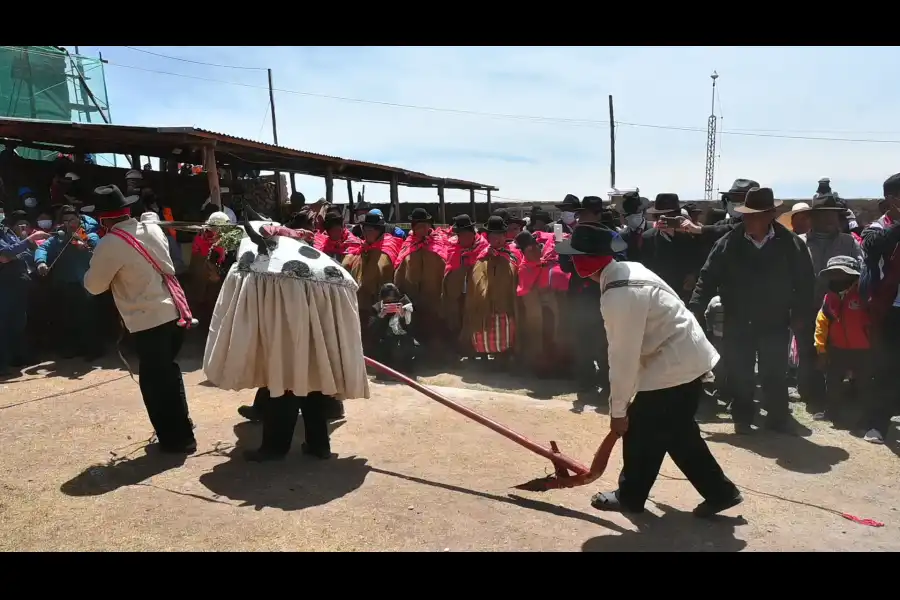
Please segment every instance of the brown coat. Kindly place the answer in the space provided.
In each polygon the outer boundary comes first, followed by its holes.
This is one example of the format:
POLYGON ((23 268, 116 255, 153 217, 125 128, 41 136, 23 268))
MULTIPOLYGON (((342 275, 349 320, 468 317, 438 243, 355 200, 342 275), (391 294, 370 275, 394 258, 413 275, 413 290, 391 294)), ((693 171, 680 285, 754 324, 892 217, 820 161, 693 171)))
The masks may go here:
POLYGON ((516 313, 516 301, 517 271, 516 266, 501 256, 488 256, 475 264, 471 271, 471 279, 465 299, 462 321, 461 341, 471 339, 472 334, 483 329, 488 324, 491 317, 496 314, 505 314, 514 320, 516 313))
POLYGON ((345 256, 342 264, 350 273, 359 286, 357 293, 361 323, 367 323, 372 307, 379 299, 379 293, 382 286, 386 283, 392 283, 394 278, 394 266, 389 256, 382 251, 373 249, 365 253, 345 256))

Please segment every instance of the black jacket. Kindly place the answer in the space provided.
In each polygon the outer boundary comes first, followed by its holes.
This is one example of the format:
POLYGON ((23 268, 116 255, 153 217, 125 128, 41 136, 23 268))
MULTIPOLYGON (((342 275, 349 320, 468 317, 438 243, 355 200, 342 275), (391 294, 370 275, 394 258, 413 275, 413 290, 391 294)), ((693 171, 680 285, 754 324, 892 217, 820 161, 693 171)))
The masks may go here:
POLYGON ((665 281, 671 287, 685 300, 689 300, 692 288, 685 292, 684 288, 685 279, 690 275, 697 277, 708 255, 708 248, 700 237, 685 233, 675 233, 669 240, 656 228, 646 230, 641 237, 641 246, 639 261, 665 281))
POLYGON ((777 222, 773 222, 774 237, 759 250, 745 236, 744 224, 739 224, 716 243, 701 271, 688 306, 702 323, 704 312, 713 296, 720 294, 724 310, 725 322, 756 328, 787 327, 794 318, 810 324, 813 318, 812 302, 815 277, 809 252, 802 240, 777 222))

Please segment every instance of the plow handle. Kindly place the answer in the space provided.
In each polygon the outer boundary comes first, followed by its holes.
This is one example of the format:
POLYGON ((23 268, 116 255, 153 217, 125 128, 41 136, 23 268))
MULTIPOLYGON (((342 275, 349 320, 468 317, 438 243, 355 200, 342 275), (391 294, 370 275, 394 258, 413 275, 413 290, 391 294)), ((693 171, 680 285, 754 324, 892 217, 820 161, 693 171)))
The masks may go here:
POLYGON ((508 439, 551 461, 557 468, 562 467, 568 469, 577 475, 585 475, 591 471, 587 467, 567 456, 545 447, 523 436, 499 423, 452 400, 398 372, 368 357, 364 357, 366 365, 382 373, 391 377, 424 395, 502 435, 508 439))

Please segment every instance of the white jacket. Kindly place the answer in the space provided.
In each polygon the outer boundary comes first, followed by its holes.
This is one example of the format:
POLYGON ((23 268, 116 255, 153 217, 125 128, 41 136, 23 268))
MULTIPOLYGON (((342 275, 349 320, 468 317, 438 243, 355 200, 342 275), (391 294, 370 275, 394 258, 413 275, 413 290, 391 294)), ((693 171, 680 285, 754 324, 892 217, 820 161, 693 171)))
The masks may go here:
POLYGON ((613 262, 601 272, 601 309, 605 323, 609 347, 610 387, 610 417, 623 418, 631 400, 637 392, 665 389, 691 382, 711 370, 719 360, 719 355, 708 341, 699 323, 672 288, 650 270, 637 262, 613 262), (618 281, 631 281, 630 285, 608 287, 618 281))

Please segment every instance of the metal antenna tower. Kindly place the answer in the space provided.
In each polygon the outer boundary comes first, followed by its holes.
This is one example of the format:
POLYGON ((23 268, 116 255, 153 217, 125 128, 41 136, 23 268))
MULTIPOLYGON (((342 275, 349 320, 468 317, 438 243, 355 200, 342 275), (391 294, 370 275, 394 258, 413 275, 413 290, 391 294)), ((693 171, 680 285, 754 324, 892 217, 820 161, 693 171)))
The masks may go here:
POLYGON ((714 200, 714 182, 715 160, 716 138, 717 118, 715 114, 715 93, 716 79, 719 77, 715 71, 711 74, 712 84, 712 93, 711 112, 708 121, 708 134, 706 158, 705 179, 705 199, 709 201, 714 200))

